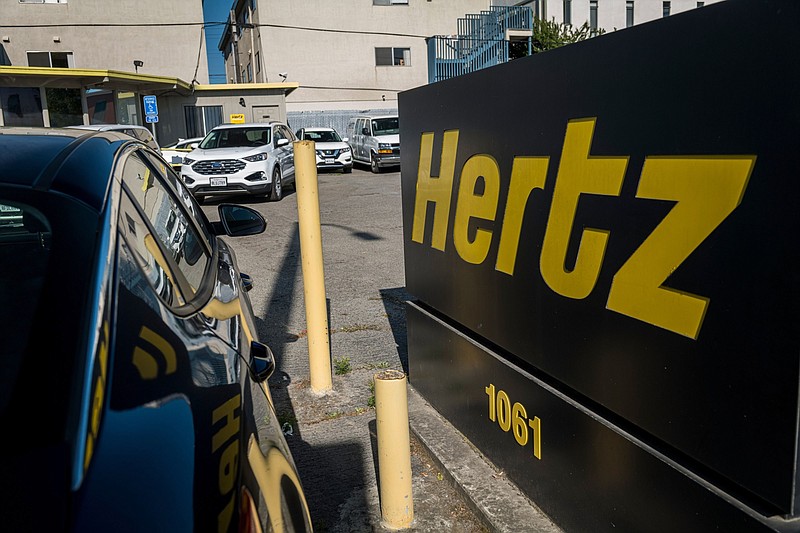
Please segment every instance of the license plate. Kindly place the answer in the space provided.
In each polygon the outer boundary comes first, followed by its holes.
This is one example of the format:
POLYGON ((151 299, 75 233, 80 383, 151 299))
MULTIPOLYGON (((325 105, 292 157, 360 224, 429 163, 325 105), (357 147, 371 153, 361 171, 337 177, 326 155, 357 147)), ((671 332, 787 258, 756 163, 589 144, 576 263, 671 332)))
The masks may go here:
POLYGON ((333 158, 326 158, 325 160, 325 164, 333 164, 335 163, 335 159, 333 158))
POLYGON ((210 186, 215 187, 223 187, 227 186, 227 178, 223 177, 214 177, 210 178, 210 186))

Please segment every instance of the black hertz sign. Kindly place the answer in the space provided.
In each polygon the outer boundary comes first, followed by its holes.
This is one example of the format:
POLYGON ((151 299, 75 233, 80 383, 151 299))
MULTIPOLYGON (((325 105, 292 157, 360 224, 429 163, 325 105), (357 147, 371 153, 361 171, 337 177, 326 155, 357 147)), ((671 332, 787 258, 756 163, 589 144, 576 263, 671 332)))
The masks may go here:
MULTIPOLYGON (((731 0, 654 22, 400 94, 406 287, 422 306, 446 323, 634 433, 662 452, 780 512, 793 513, 800 343, 800 167, 798 133, 800 129, 800 36, 790 21, 800 19, 799 2, 731 0)), ((471 383, 467 370, 452 367, 453 376, 436 376, 452 392, 459 379, 480 393, 487 385, 485 376, 471 383)), ((559 426, 533 405, 525 405, 541 422, 541 464, 547 461, 547 435, 559 426)))
MULTIPOLYGON (((693 339, 697 338, 709 303, 709 298, 665 286, 665 281, 681 264, 739 205, 756 159, 753 155, 737 156, 693 156, 645 157, 635 198, 675 202, 674 206, 615 274, 609 290, 606 308, 693 339)), ((514 156, 506 193, 504 214, 497 231, 478 224, 497 222, 501 178, 498 163, 490 154, 471 154, 460 170, 458 191, 454 193, 453 186, 459 130, 444 131, 440 173, 437 178, 430 177, 434 133, 422 133, 411 235, 412 242, 423 243, 428 202, 434 209, 431 246, 444 252, 450 229, 455 250, 460 259, 473 265, 486 262, 496 232, 498 241, 494 270, 513 276, 526 205, 533 191, 545 189, 550 156, 514 156), (453 225, 449 228, 450 208, 454 194, 456 198, 453 225)), ((556 293, 567 298, 584 299, 594 290, 602 266, 610 231, 594 228, 582 228, 573 265, 567 270, 567 255, 580 197, 585 194, 619 197, 629 160, 628 156, 591 157, 590 152, 596 118, 568 121, 541 250, 539 268, 543 280, 556 293)))

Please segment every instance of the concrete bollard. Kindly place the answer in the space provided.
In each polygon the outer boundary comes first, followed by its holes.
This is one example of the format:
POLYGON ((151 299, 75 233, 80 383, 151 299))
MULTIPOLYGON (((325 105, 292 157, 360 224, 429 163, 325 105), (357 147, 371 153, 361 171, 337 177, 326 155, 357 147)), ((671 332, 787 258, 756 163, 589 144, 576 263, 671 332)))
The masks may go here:
POLYGON ((412 488, 407 391, 407 381, 404 373, 396 370, 388 370, 374 375, 380 494, 381 515, 384 525, 391 529, 404 529, 410 526, 414 518, 412 488))
POLYGON ((309 362, 311 389, 315 392, 323 392, 332 389, 332 383, 327 308, 324 277, 315 147, 314 141, 297 141, 293 143, 294 155, 302 270, 309 351, 309 362))

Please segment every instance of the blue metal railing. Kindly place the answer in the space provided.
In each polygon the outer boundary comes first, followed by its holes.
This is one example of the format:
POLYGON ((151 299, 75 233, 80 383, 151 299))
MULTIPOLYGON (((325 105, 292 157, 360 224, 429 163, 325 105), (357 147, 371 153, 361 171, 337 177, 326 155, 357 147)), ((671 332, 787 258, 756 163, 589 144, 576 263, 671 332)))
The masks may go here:
POLYGON ((508 6, 492 6, 490 10, 475 14, 468 14, 457 21, 458 35, 454 37, 436 36, 427 39, 428 49, 429 83, 432 83, 489 67, 508 61, 508 42, 506 38, 507 30, 533 30, 533 15, 530 7, 508 6))

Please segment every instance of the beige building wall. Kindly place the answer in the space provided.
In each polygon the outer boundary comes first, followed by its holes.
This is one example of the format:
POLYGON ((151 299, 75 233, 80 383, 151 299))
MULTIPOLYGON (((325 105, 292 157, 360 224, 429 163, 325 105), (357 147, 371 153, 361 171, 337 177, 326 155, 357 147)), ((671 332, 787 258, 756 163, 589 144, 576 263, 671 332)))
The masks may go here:
POLYGON ((203 0, 62 0, 58 3, 29 3, 18 0, 0 0, 0 61, 15 66, 29 66, 27 52, 70 52, 72 56, 71 68, 105 69, 135 72, 134 60, 143 61, 138 73, 175 77, 189 81, 196 79, 198 83, 209 83, 208 67, 203 29, 203 0), (167 26, 155 26, 164 23, 174 24, 167 26))
MULTIPOLYGON (((370 0, 306 0, 302 1, 258 0, 253 14, 255 51, 260 51, 261 67, 268 81, 281 81, 280 73, 287 73, 286 81, 299 83, 300 88, 287 97, 287 111, 342 109, 390 108, 396 107, 397 92, 427 84, 428 70, 426 36, 457 34, 457 19, 468 13, 478 13, 491 5, 491 0, 408 0, 407 4, 377 6, 370 0), (409 48, 408 60, 404 66, 376 66, 375 47, 409 48)), ((248 33, 238 42, 240 57, 254 57, 248 33)))
MULTIPOLYGON (((634 25, 652 21, 663 17, 665 3, 669 5, 670 16, 696 8, 702 5, 706 6, 723 0, 649 0, 596 0, 598 27, 608 32, 626 28, 626 17, 628 6, 632 7, 634 25)), ((496 0, 494 4, 529 6, 543 18, 561 23, 565 21, 565 4, 571 11, 571 24, 576 28, 589 21, 591 0, 530 0, 526 1, 512 0, 496 0)))

